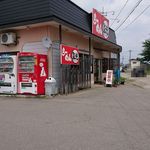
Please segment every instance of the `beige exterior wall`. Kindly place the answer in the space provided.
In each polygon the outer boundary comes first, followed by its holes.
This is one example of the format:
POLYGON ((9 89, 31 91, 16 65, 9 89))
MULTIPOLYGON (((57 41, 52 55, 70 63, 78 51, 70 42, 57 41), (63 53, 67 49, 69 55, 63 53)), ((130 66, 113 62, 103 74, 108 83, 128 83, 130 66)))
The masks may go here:
MULTIPOLYGON (((22 51, 24 44, 28 43, 37 42, 41 42, 42 38, 46 36, 50 37, 52 41, 58 41, 59 39, 59 29, 55 27, 49 26, 44 26, 44 27, 26 28, 27 29, 16 30, 15 33, 17 33, 18 40, 18 44, 16 45, 12 45, 8 46, 0 45, 0 52, 5 52, 10 51, 8 52, 15 51, 22 51)), ((84 38, 84 36, 80 35, 75 34, 77 33, 70 33, 66 31, 62 31, 62 43, 72 46, 77 47, 80 49, 87 50, 89 49, 88 39, 84 38)))
POLYGON ((18 40, 18 44, 17 45, 13 45, 7 46, 0 45, 0 52, 7 51, 14 51, 19 50, 17 51, 22 51, 22 49, 24 45, 24 44, 28 43, 37 42, 41 42, 42 38, 46 36, 52 37, 50 38, 53 40, 58 40, 58 29, 50 26, 48 27, 46 26, 44 27, 29 28, 18 30, 16 30, 15 33, 17 33, 18 40))
MULTIPOLYGON (((42 38, 47 36, 51 38, 51 40, 55 42, 55 41, 59 41, 59 28, 51 26, 43 26, 41 27, 29 27, 22 29, 17 30, 13 31, 17 34, 17 38, 18 42, 17 45, 9 45, 11 46, 0 45, 0 52, 9 52, 18 51, 22 51, 25 44, 30 43, 42 42, 42 38)), ((62 43, 72 46, 77 47, 82 50, 87 50, 87 52, 89 48, 88 39, 84 38, 84 36, 76 33, 72 33, 62 30, 62 43)), ((53 74, 52 73, 52 65, 50 60, 52 60, 51 57, 50 51, 48 52, 49 62, 49 75, 53 74)))
POLYGON ((97 50, 93 49, 92 52, 93 57, 97 59, 102 59, 102 52, 99 50, 97 50))
MULTIPOLYGON (((23 29, 16 30, 15 33, 17 33, 18 40, 18 44, 9 46, 0 45, 0 52, 9 52, 18 51, 22 51, 23 48, 25 44, 30 43, 41 42, 43 37, 47 37, 46 36, 50 37, 52 41, 59 41, 59 28, 51 26, 44 26, 40 27, 30 27, 23 29)), ((83 35, 76 32, 68 32, 68 30, 62 30, 62 43, 68 45, 72 46, 77 47, 81 50, 87 51, 88 54, 89 48, 89 39, 87 38, 83 35)), ((104 57, 108 58, 108 53, 103 53, 102 51, 98 50, 92 49, 92 54, 94 58, 101 59, 104 57)), ((49 60, 49 75, 53 74, 52 73, 52 68, 51 56, 50 52, 51 52, 50 50, 48 54, 49 60)), ((94 74, 91 75, 92 83, 93 85, 94 83, 94 74)), ((93 48, 93 43, 92 46, 93 48)))
POLYGON ((85 36, 74 34, 75 33, 64 32, 63 30, 62 35, 62 43, 66 44, 67 45, 74 46, 72 47, 77 47, 82 50, 87 50, 88 52, 89 48, 89 40, 84 37, 85 36))

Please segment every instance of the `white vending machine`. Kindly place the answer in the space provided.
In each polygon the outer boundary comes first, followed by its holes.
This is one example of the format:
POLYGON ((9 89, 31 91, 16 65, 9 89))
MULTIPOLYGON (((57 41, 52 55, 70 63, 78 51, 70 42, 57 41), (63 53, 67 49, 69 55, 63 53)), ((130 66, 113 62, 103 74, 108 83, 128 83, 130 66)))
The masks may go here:
POLYGON ((17 92, 17 53, 0 53, 0 94, 16 94, 17 92))

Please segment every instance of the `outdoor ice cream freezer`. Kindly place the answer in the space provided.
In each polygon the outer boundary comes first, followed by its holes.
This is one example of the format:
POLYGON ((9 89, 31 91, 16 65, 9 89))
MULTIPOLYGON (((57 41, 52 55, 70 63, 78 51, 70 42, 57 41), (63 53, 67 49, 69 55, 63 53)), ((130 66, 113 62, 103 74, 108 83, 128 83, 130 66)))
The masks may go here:
POLYGON ((29 94, 40 95, 44 95, 45 93, 45 80, 47 79, 48 75, 48 64, 47 55, 45 55, 34 53, 26 52, 22 52, 18 54, 18 93, 21 94, 29 94))
POLYGON ((3 93, 8 94, 16 94, 17 92, 17 53, 12 54, 10 53, 1 53, 0 56, 0 93, 3 94, 3 93))

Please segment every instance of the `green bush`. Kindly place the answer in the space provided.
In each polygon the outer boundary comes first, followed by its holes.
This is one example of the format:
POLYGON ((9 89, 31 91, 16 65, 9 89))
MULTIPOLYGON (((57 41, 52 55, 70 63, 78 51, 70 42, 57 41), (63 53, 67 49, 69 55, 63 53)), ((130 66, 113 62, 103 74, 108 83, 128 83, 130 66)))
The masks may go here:
POLYGON ((147 69, 147 74, 150 75, 150 68, 147 69))
POLYGON ((114 86, 119 84, 119 81, 115 78, 113 78, 113 84, 114 86))
POLYGON ((120 77, 120 82, 119 80, 120 84, 124 84, 126 80, 126 78, 122 77, 120 77))

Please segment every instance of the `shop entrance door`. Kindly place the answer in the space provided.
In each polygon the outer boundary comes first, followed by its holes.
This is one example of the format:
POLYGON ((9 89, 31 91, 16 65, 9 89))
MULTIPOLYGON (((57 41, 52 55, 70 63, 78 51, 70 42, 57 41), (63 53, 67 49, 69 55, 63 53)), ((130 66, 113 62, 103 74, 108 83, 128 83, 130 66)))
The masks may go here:
POLYGON ((102 79, 102 63, 100 62, 103 62, 99 59, 95 59, 94 62, 94 83, 101 83, 102 79))

